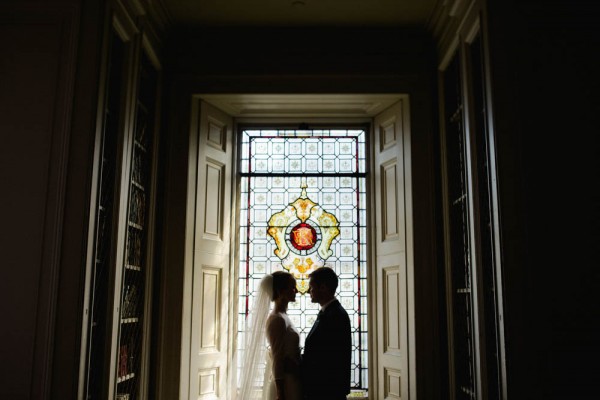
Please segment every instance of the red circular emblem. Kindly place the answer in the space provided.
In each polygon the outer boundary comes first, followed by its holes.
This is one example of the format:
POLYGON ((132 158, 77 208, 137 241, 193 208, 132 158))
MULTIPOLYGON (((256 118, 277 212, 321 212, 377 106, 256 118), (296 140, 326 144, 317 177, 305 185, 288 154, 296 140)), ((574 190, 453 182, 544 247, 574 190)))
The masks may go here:
POLYGON ((308 250, 312 248, 315 244, 317 239, 317 235, 315 229, 310 225, 303 222, 297 225, 291 230, 290 235, 290 240, 293 246, 298 250, 308 250))

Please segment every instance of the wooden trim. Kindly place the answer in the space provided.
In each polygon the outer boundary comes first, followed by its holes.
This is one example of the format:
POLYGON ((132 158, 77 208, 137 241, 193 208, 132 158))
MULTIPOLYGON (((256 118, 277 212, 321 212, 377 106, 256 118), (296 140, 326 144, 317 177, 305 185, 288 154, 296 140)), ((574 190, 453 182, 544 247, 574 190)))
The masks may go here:
MULTIPOLYGON (((110 24, 110 17, 105 15, 104 28, 105 26, 102 42, 102 46, 101 65, 99 77, 99 87, 97 99, 94 146, 94 153, 92 159, 92 169, 90 203, 90 210, 96 210, 98 207, 98 189, 100 178, 100 161, 102 146, 102 134, 104 123, 104 113, 106 97, 106 91, 102 90, 108 83, 108 65, 110 33, 110 29, 106 29, 110 24)), ((91 291, 95 259, 95 252, 94 245, 96 234, 96 213, 89 211, 88 220, 87 245, 85 279, 84 300, 80 360, 77 398, 81 400, 85 397, 87 365, 88 359, 88 349, 89 323, 92 294, 91 291)))
MULTIPOLYGON (((150 368, 151 340, 152 336, 151 332, 153 320, 152 305, 154 291, 153 290, 154 275, 156 248, 155 238, 157 221, 157 212, 156 208, 158 189, 158 159, 160 144, 160 93, 160 70, 156 69, 157 77, 154 110, 154 116, 152 138, 152 154, 148 155, 152 166, 150 172, 150 192, 148 193, 150 202, 148 209, 147 224, 148 228, 146 242, 145 294, 143 315, 144 319, 141 357, 142 359, 140 366, 141 370, 140 383, 140 398, 144 399, 149 397, 148 390, 150 386, 149 375, 150 368)), ((132 140, 136 140, 134 131, 132 140)), ((138 85, 138 94, 140 90, 138 85)))
POLYGON ((117 165, 121 166, 120 175, 115 175, 117 184, 118 202, 116 209, 116 223, 117 229, 115 246, 116 246, 114 274, 112 299, 112 335, 110 340, 111 348, 109 360, 109 379, 108 392, 109 398, 114 398, 116 390, 117 374, 116 367, 118 354, 121 296, 123 281, 123 268, 119 267, 125 259, 128 221, 129 191, 129 177, 131 173, 131 148, 133 144, 134 127, 136 111, 137 66, 139 62, 139 44, 134 37, 130 45, 126 47, 125 62, 127 66, 123 81, 124 88, 122 108, 121 135, 118 141, 118 148, 121 149, 117 158, 117 165))
MULTIPOLYGON (((443 55, 441 58, 441 60, 438 65, 438 70, 442 72, 446 70, 452 59, 459 50, 459 42, 458 38, 454 38, 452 42, 449 46, 447 50, 443 55)), ((441 96, 440 99, 442 98, 441 96)))
POLYGON ((152 37, 148 35, 148 31, 147 33, 146 29, 142 35, 142 48, 155 68, 159 71, 163 69, 158 54, 156 50, 156 46, 152 37))
MULTIPOLYGON (((372 228, 377 226, 376 212, 373 212, 377 204, 376 197, 376 185, 375 170, 376 166, 375 157, 375 152, 378 151, 375 140, 376 130, 373 118, 370 123, 366 154, 368 154, 370 159, 368 160, 369 172, 367 176, 367 220, 372 228)), ((370 243, 367 258, 368 271, 367 269, 369 290, 370 295, 368 299, 368 311, 370 316, 377 316, 377 290, 378 286, 377 271, 377 229, 369 229, 367 236, 368 243, 370 243)), ((369 389, 369 399, 380 399, 379 386, 377 382, 379 359, 377 343, 378 343, 379 332, 377 318, 370 317, 368 327, 370 334, 368 337, 369 353, 369 382, 371 382, 369 389)))
POLYGON ((240 151, 241 143, 240 139, 243 128, 238 123, 236 119, 233 119, 232 133, 232 153, 231 174, 233 175, 231 181, 230 226, 231 238, 232 236, 229 264, 230 271, 229 291, 232 295, 229 296, 229 307, 230 313, 229 324, 228 343, 230 343, 227 356, 228 362, 228 373, 227 392, 233 395, 237 393, 237 369, 238 365, 235 357, 238 346, 237 336, 238 326, 237 310, 238 312, 239 299, 238 295, 239 291, 239 268, 237 268, 239 262, 240 224, 240 213, 241 207, 240 203, 241 177, 240 173, 241 167, 240 151))
MULTIPOLYGON (((489 58, 484 25, 485 20, 483 16, 484 2, 475 0, 459 14, 459 19, 448 23, 447 34, 453 37, 451 45, 440 45, 447 50, 441 57, 439 81, 443 82, 442 71, 446 69, 452 56, 460 59, 460 81, 463 103, 463 114, 467 181, 468 215, 471 268, 474 336, 475 385, 477 398, 488 398, 488 384, 486 340, 482 272, 480 229, 477 222, 480 214, 478 198, 477 165, 477 152, 473 135, 474 116, 473 97, 468 45, 474 41, 477 36, 481 34, 484 62, 484 83, 488 136, 489 155, 490 159, 489 174, 492 181, 489 195, 492 203, 493 230, 492 234, 495 262, 497 306, 496 311, 497 337, 500 347, 499 361, 500 389, 501 398, 506 400, 506 375, 502 302, 501 257, 497 190, 493 122, 489 76, 489 58)), ((447 192, 447 179, 445 146, 445 123, 440 125, 441 141, 444 207, 444 238, 446 254, 449 254, 449 244, 447 192)), ((453 360, 452 327, 452 284, 447 280, 447 286, 449 346, 450 382, 451 396, 454 396, 453 360)), ((444 121, 445 117, 443 99, 443 83, 439 87, 440 109, 440 120, 444 121)), ((451 277, 450 262, 447 256, 446 263, 447 275, 451 277)))
POLYGON ((109 12, 112 16, 112 26, 113 28, 125 43, 132 41, 139 32, 134 20, 131 17, 123 5, 120 1, 111 1, 108 7, 109 12))
POLYGON ((484 73, 484 84, 486 95, 485 101, 486 105, 486 113, 488 121, 487 127, 489 135, 488 141, 489 149, 489 162, 490 174, 492 181, 490 187, 490 195, 492 202, 491 210, 492 216, 495 263, 496 269, 495 274, 496 284, 495 288, 497 297, 497 316, 499 349, 500 385, 500 395, 502 400, 507 400, 508 396, 508 390, 506 364, 505 331, 504 326, 504 295, 503 272, 500 219, 500 210, 498 190, 498 178, 496 154, 496 141, 492 90, 490 64, 490 52, 488 39, 487 22, 487 2, 482 2, 480 14, 480 24, 483 53, 484 73))
POLYGON ((469 68, 469 57, 467 45, 464 37, 460 35, 461 40, 459 56, 460 60, 460 80, 463 103, 463 129, 465 141, 465 158, 466 188, 468 223, 471 281, 471 295, 473 311, 473 319, 472 323, 474 328, 473 336, 474 346, 474 374, 476 398, 487 398, 487 382, 484 378, 486 374, 485 351, 485 336, 483 331, 485 327, 483 306, 481 261, 481 252, 480 235, 477 222, 479 216, 477 179, 476 174, 477 156, 475 146, 475 140, 473 135, 474 125, 473 94, 470 78, 472 74, 469 68))
POLYGON ((410 113, 410 102, 407 95, 403 102, 402 117, 403 127, 404 177, 404 184, 405 208, 404 212, 405 218, 406 258, 407 278, 407 303, 408 313, 407 317, 408 325, 408 346, 409 352, 408 356, 409 368, 409 399, 417 399, 417 376, 416 313, 415 290, 414 234, 413 211, 412 201, 413 197, 412 182, 412 135, 410 113))
MULTIPOLYGON (((453 323, 453 299, 449 294, 453 292, 452 284, 449 278, 451 275, 451 264, 448 255, 450 251, 449 205, 447 200, 449 196, 447 162, 447 155, 445 113, 445 103, 439 100, 440 139, 441 177, 442 190, 441 193, 443 199, 442 204, 443 236, 443 242, 445 258, 444 262, 446 279, 446 303, 448 342, 448 356, 449 392, 450 400, 454 400, 456 391, 454 385, 455 379, 454 366, 454 354, 453 350, 454 346, 453 323)), ((438 88, 438 99, 444 99, 443 71, 438 71, 439 83, 438 88)))
POLYGON ((193 277, 193 273, 195 254, 194 250, 196 241, 196 210, 198 191, 197 187, 200 137, 199 136, 201 100, 191 98, 189 134, 189 148, 187 190, 185 221, 186 225, 185 234, 183 296, 181 335, 180 382, 179 398, 188 398, 191 392, 190 372, 192 343, 191 342, 193 277))

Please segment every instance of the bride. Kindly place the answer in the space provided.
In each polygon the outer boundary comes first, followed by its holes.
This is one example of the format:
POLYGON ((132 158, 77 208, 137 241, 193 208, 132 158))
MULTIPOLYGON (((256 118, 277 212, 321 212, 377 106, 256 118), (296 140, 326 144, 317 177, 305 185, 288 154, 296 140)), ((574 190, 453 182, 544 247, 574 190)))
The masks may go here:
POLYGON ((297 291, 296 286, 296 281, 292 275, 283 271, 277 271, 264 277, 260 283, 259 292, 249 319, 246 331, 245 351, 240 384, 240 400, 246 400, 259 398, 255 390, 256 374, 259 365, 265 361, 267 365, 263 381, 262 400, 301 400, 299 334, 287 314, 288 303, 295 301, 297 291), (268 359, 266 355, 265 335, 269 345, 268 359), (274 304, 273 311, 269 312, 271 300, 274 304))

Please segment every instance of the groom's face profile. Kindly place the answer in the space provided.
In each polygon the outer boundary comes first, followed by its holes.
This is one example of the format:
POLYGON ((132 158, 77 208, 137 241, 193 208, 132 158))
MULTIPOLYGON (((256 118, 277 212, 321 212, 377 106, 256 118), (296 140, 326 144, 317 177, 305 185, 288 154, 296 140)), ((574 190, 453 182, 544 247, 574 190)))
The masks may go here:
POLYGON ((312 278, 309 282, 309 293, 311 297, 311 302, 314 303, 318 303, 320 304, 323 297, 322 294, 324 285, 319 285, 314 282, 312 278))

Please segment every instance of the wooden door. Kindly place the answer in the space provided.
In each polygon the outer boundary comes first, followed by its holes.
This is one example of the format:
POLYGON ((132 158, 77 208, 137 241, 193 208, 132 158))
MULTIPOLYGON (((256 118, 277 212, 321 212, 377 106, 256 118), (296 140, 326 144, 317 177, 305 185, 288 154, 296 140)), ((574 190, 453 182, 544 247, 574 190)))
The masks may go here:
POLYGON ((414 328, 412 270, 413 266, 410 170, 410 141, 408 113, 408 98, 404 98, 381 113, 374 120, 374 160, 375 190, 376 266, 375 268, 376 288, 377 335, 376 340, 377 357, 375 374, 377 385, 378 399, 408 399, 415 396, 414 354, 410 351, 414 348, 413 332, 414 328))
POLYGON ((227 399, 227 374, 228 348, 229 301, 230 239, 231 190, 232 168, 232 118, 226 114, 204 102, 198 101, 194 106, 200 108, 196 127, 191 127, 197 131, 197 154, 196 197, 193 258, 191 275, 191 323, 189 373, 189 399, 227 399))

